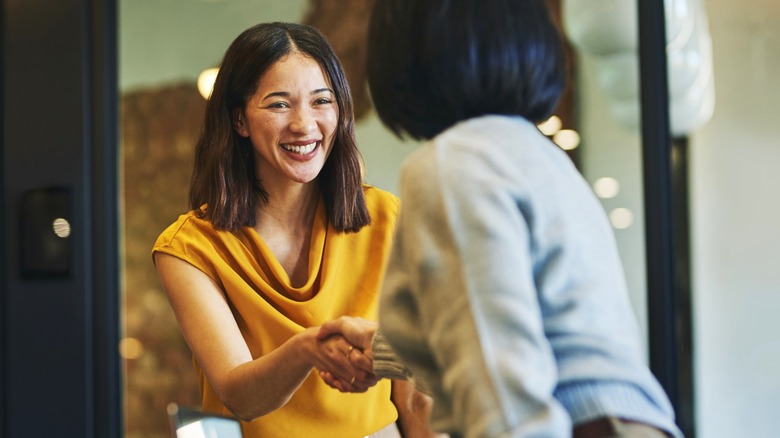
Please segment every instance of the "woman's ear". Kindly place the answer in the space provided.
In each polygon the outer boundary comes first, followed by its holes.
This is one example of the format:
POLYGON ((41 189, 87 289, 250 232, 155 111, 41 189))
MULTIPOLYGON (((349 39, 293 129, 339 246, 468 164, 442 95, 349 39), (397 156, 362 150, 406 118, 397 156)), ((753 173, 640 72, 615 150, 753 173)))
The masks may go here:
POLYGON ((249 132, 246 126, 246 120, 241 109, 234 109, 232 116, 233 126, 236 131, 240 136, 245 137, 249 137, 249 132))

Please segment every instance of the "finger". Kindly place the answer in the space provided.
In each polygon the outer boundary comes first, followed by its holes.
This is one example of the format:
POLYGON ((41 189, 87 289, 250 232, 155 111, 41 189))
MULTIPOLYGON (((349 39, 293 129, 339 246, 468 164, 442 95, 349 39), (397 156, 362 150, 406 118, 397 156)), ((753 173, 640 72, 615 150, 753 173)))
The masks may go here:
MULTIPOLYGON (((347 358, 349 353, 355 348, 342 337, 338 335, 332 335, 324 340, 318 341, 320 345, 320 349, 326 359, 330 362, 338 364, 343 367, 347 365, 349 362, 347 358)), ((330 369, 329 367, 325 367, 325 369, 330 369)))
POLYGON ((350 382, 353 376, 360 377, 364 377, 365 372, 357 369, 349 363, 342 353, 337 358, 326 367, 333 378, 331 379, 340 381, 340 389, 347 390, 347 391, 351 390, 350 382))
POLYGON ((353 376, 349 382, 349 386, 350 392, 357 393, 361 393, 366 391, 369 387, 365 381, 357 379, 357 376, 353 376))
POLYGON ((354 392, 364 392, 378 383, 380 379, 376 378, 364 380, 356 380, 352 387, 356 388, 354 392))
POLYGON ((319 375, 321 378, 327 385, 335 388, 334 384, 334 380, 332 376, 329 372, 325 371, 319 371, 319 375))
POLYGON ((319 374, 325 383, 329 386, 342 392, 361 393, 376 385, 380 379, 372 376, 370 377, 361 378, 357 375, 347 381, 339 379, 332 373, 328 371, 320 371, 319 374))
POLYGON ((352 363, 351 358, 354 356, 363 355, 361 351, 350 344, 342 336, 332 336, 323 341, 320 341, 323 361, 316 368, 328 370, 334 377, 342 382, 345 389, 352 390, 347 385, 353 376, 357 378, 364 379, 368 377, 372 372, 372 364, 370 364, 364 359, 358 359, 359 366, 352 363))
POLYGON ((342 382, 333 376, 333 374, 327 371, 320 371, 319 375, 326 384, 331 387, 340 391, 341 392, 345 392, 344 386, 342 382))
POLYGON ((350 367, 349 369, 358 380, 367 382, 371 382, 371 386, 376 383, 374 381, 376 378, 373 371, 373 361, 363 354, 358 348, 348 350, 347 357, 350 367))
POLYGON ((342 331, 341 324, 342 326, 342 318, 338 318, 338 319, 325 322, 321 325, 316 337, 317 340, 321 340, 326 338, 334 334, 340 334, 342 331))
POLYGON ((349 361, 354 367, 363 371, 370 374, 373 374, 373 361, 361 351, 356 349, 350 352, 348 356, 349 361))
POLYGON ((350 380, 350 385, 354 387, 358 387, 367 389, 375 385, 381 378, 371 373, 367 373, 359 370, 357 370, 354 376, 354 381, 350 380))
POLYGON ((340 383, 340 388, 350 392, 355 392, 359 390, 361 392, 375 385, 378 380, 375 376, 367 374, 361 371, 357 370, 353 374, 349 374, 345 377, 340 377, 340 375, 331 373, 331 380, 338 380, 340 383))
POLYGON ((316 340, 323 340, 333 334, 333 332, 323 325, 320 328, 316 335, 316 340))

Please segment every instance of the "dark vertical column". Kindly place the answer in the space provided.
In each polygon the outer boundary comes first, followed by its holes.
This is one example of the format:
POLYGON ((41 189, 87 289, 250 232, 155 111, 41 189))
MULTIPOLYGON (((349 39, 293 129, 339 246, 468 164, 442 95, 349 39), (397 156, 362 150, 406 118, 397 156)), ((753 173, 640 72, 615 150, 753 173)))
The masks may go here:
MULTIPOLYGON (((6 323, 4 370, 6 437, 43 436, 52 433, 68 436, 90 437, 87 425, 91 420, 91 402, 86 395, 90 386, 87 364, 92 362, 87 310, 90 291, 87 241, 90 231, 86 216, 89 212, 84 181, 88 171, 85 166, 87 139, 84 134, 86 110, 83 99, 88 95, 83 71, 87 63, 83 44, 85 8, 80 0, 49 2, 42 0, 4 1, 5 17, 3 28, 5 34, 3 99, 5 108, 3 150, 5 157, 4 177, 5 203, 3 207, 6 246, 4 246, 6 264, 4 316, 6 323), (61 264, 67 264, 67 273, 44 271, 26 277, 21 274, 27 269, 21 261, 21 250, 32 239, 22 238, 22 202, 27 192, 48 187, 66 188, 70 195, 66 201, 71 232, 61 264)), ((26 237, 52 236, 42 227, 26 237)), ((52 203, 43 198, 36 206, 42 210, 52 203)), ((39 247, 33 249, 32 261, 42 252, 39 247)))
POLYGON ((649 328, 650 366, 669 396, 678 416, 678 423, 688 438, 694 438, 692 378, 690 374, 692 359, 690 344, 691 315, 689 306, 683 304, 691 302, 688 284, 687 177, 685 155, 685 143, 680 143, 675 149, 679 158, 672 167, 672 141, 670 132, 664 2, 656 0, 639 0, 639 26, 644 184, 649 328))
POLYGON ((2 243, 1 314, 2 425, 1 436, 10 438, 34 436, 121 437, 121 404, 118 351, 118 269, 116 123, 115 0, 0 0, 2 7, 2 151, 0 229, 2 243), (70 235, 56 237, 51 217, 68 219, 70 235))
POLYGON ((695 438, 695 408, 694 397, 692 315, 690 261, 690 251, 688 179, 688 138, 672 138, 671 149, 671 175, 673 195, 672 216, 674 235, 672 250, 674 261, 673 285, 675 292, 675 336, 674 347, 677 353, 677 378, 678 394, 676 404, 676 411, 679 425, 688 438, 695 438))
MULTIPOLYGON (((6 357, 5 341, 6 335, 5 300, 6 294, 5 287, 7 274, 5 270, 6 265, 5 256, 5 251, 0 250, 0 358, 6 357)), ((5 101, 0 97, 0 205, 4 208, 6 204, 4 180, 5 158, 4 107, 5 101)), ((5 360, 0 359, 0 436, 7 436, 5 416, 6 411, 5 360)), ((0 2, 0 95, 4 95, 4 74, 5 68, 4 55, 5 39, 4 2, 0 2)), ((7 243, 5 237, 5 215, 0 214, 0 248, 7 248, 7 243)))
POLYGON ((94 355, 91 365, 92 388, 91 395, 94 408, 94 421, 92 425, 95 437, 121 437, 123 433, 123 423, 122 364, 118 354, 118 345, 120 337, 120 282, 118 197, 119 193, 118 125, 117 0, 89 0, 89 16, 87 22, 87 41, 89 66, 85 71, 89 92, 89 114, 87 134, 90 138, 89 166, 91 170, 89 181, 92 211, 91 218, 91 240, 92 294, 91 301, 92 327, 91 338, 94 355))

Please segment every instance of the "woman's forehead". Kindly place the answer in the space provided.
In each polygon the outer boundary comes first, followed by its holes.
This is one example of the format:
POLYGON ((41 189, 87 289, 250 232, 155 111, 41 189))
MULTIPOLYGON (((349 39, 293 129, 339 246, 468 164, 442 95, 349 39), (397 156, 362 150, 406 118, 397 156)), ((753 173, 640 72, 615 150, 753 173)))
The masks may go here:
POLYGON ((322 88, 332 88, 331 82, 325 70, 319 62, 313 58, 300 52, 292 52, 285 55, 271 65, 261 76, 258 83, 258 89, 264 89, 280 87, 285 88, 292 88, 300 86, 322 88))

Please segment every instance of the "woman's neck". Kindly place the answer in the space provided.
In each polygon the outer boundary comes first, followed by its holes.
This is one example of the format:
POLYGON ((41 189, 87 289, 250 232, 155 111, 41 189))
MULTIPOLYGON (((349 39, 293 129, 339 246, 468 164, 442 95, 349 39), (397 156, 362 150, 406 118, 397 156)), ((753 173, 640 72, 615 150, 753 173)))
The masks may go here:
POLYGON ((293 287, 300 287, 307 283, 309 274, 308 269, 309 251, 312 233, 312 228, 320 197, 319 190, 314 182, 297 188, 283 191, 268 191, 268 202, 258 208, 255 229, 271 251, 287 274, 293 287))
POLYGON ((320 197, 319 189, 315 181, 307 184, 296 184, 284 188, 266 189, 269 201, 258 206, 256 218, 256 230, 259 226, 258 232, 266 226, 282 227, 292 229, 301 227, 310 228, 320 197))

